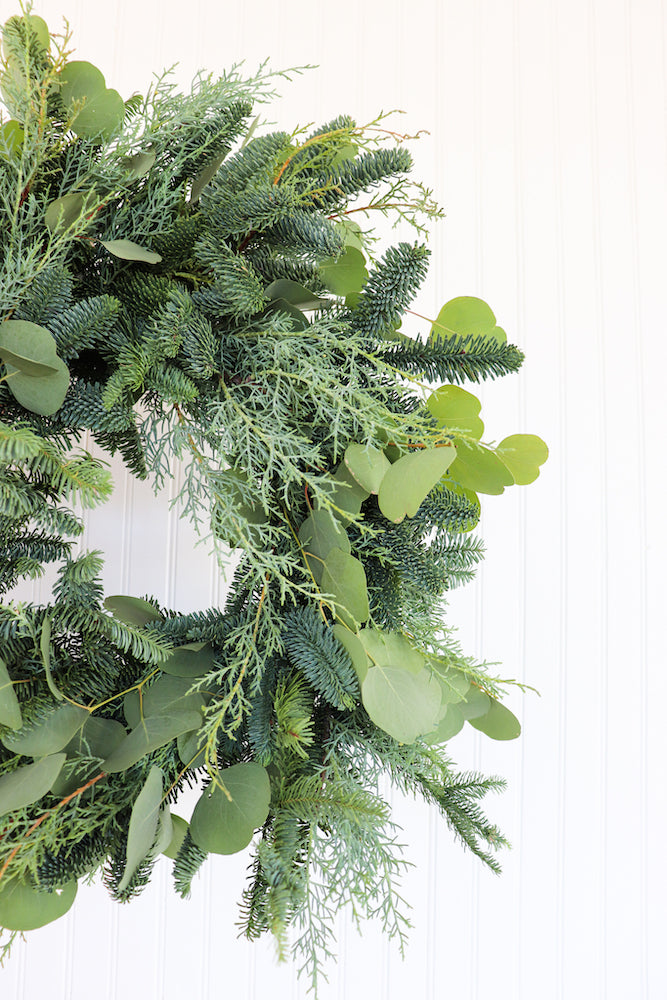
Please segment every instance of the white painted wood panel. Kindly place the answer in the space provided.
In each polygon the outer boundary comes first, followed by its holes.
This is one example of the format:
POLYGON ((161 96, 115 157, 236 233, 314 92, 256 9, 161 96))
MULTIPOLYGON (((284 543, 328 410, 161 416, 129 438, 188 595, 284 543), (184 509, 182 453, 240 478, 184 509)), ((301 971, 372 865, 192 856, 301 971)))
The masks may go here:
MULTIPOLYGON (((44 0, 35 6, 53 28, 64 13, 74 28, 78 57, 93 60, 124 95, 146 86, 152 71, 179 61, 177 79, 184 85, 200 66, 214 72, 244 58, 251 69, 268 55, 274 67, 319 64, 287 85, 269 115, 283 127, 323 120, 345 110, 363 121, 382 109, 404 108, 404 130, 431 130, 415 148, 416 173, 434 188, 448 215, 434 233, 432 273, 416 308, 429 316, 452 295, 477 294, 487 299, 528 358, 521 375, 483 388, 488 432, 498 439, 519 429, 543 435, 552 457, 536 485, 485 502, 483 525, 488 557, 475 584, 451 596, 451 615, 467 648, 542 692, 511 699, 525 725, 521 741, 501 745, 468 735, 451 743, 459 763, 508 777, 508 791, 487 805, 515 845, 498 880, 459 850, 444 826, 417 803, 394 800, 414 867, 405 884, 416 924, 404 963, 371 927, 360 938, 341 916, 338 962, 322 1000, 397 1000, 407 995, 428 1000, 658 1000, 666 995, 662 957, 666 928, 662 841, 667 817, 664 641, 667 478, 665 472, 665 289, 667 272, 666 13, 661 0, 341 0, 334 6, 296 0, 247 0, 243 7, 204 0, 118 0, 105 7, 73 0, 44 0)), ((290 967, 275 967, 270 944, 249 946, 232 936, 245 861, 222 858, 208 864, 189 904, 170 894, 168 864, 140 901, 118 908, 99 889, 84 890, 66 920, 31 935, 0 974, 2 999, 163 1000, 307 996, 290 967)), ((184 522, 118 469, 115 500, 89 520, 87 544, 106 549, 108 589, 139 593, 149 590, 183 610, 219 601, 223 584, 184 522)), ((3 21, 15 7, 1 0, 3 21)))

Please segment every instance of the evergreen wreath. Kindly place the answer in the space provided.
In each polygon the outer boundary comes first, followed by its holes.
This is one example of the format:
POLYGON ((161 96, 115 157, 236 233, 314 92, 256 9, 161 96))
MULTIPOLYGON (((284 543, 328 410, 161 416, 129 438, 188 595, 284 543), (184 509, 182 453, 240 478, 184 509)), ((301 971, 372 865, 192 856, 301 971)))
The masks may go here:
POLYGON ((504 782, 455 770, 447 745, 466 722, 494 739, 515 739, 520 724, 500 700, 501 682, 460 650, 442 621, 444 593, 471 579, 481 556, 478 495, 533 481, 548 449, 535 435, 514 434, 493 447, 484 443, 479 400, 459 385, 516 372, 524 359, 479 298, 453 298, 419 340, 400 333, 401 320, 427 272, 425 224, 440 213, 429 191, 410 179, 411 158, 403 140, 379 120, 362 127, 345 115, 311 132, 254 134, 253 102, 271 97, 275 74, 199 76, 185 96, 163 75, 145 96, 123 100, 92 64, 70 58, 68 34, 50 36, 46 23, 25 5, 3 28, 2 95, 7 112, 0 127, 0 455, 0 593, 58 564, 51 604, 0 604, 0 917, 7 952, 15 935, 54 920, 72 906, 79 880, 98 872, 115 900, 129 901, 147 884, 160 853, 172 858, 175 890, 185 897, 208 854, 255 850, 241 908, 241 929, 251 940, 270 930, 282 955, 293 949, 315 988, 339 906, 376 918, 402 946, 408 921, 395 885, 404 863, 380 782, 388 776, 395 786, 434 805, 462 843, 497 871, 494 851, 507 842, 480 809, 479 800, 504 782), (238 558, 225 606, 185 615, 163 607, 153 597, 103 596, 101 552, 74 553, 84 525, 71 506, 94 507, 113 489, 106 463, 81 449, 86 432, 108 454, 119 453, 133 474, 161 488, 176 456, 185 469, 178 505, 224 561, 235 548, 238 558), (358 224, 375 211, 411 222, 418 238, 376 253, 373 231, 358 224), (184 785, 202 789, 189 823, 170 811, 184 785))

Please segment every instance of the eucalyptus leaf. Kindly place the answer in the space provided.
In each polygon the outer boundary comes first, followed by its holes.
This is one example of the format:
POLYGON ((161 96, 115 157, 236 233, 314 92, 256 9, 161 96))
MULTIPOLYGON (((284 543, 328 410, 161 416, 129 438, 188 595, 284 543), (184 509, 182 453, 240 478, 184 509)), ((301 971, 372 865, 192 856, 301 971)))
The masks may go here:
POLYGON ((343 646, 349 655, 358 678, 360 685, 364 680, 369 670, 369 659, 365 649, 358 635, 353 632, 341 623, 336 623, 333 627, 333 633, 338 642, 343 646))
POLYGON ((91 195, 87 197, 80 193, 71 193, 61 196, 50 203, 46 210, 44 220, 47 227, 54 235, 64 232, 74 225, 85 213, 88 199, 91 195))
POLYGON ((203 711, 206 701, 205 697, 199 693, 187 694, 193 683, 191 678, 163 674, 149 688, 145 688, 141 697, 137 689, 127 692, 124 701, 124 714, 129 726, 135 728, 140 725, 142 719, 182 711, 203 711))
POLYGON ((443 385, 429 396, 426 402, 427 407, 441 425, 449 430, 457 430, 477 439, 482 437, 484 430, 484 425, 479 416, 481 404, 477 397, 458 386, 452 385, 443 385))
POLYGON ((63 404, 70 384, 70 377, 68 368, 61 359, 57 358, 54 363, 55 373, 44 376, 33 376, 25 374, 18 369, 7 363, 7 385, 17 401, 26 409, 39 415, 48 416, 55 414, 63 404))
POLYGON ((345 515, 348 514, 356 516, 360 513, 362 504, 371 494, 361 486, 351 474, 344 462, 341 462, 333 475, 334 489, 330 496, 330 500, 337 516, 344 520, 348 520, 345 515))
POLYGON ((64 697, 62 693, 55 682, 51 667, 51 650, 50 646, 51 628, 51 623, 48 614, 43 621, 40 636, 40 650, 42 657, 48 687, 54 697, 58 701, 62 701, 64 697))
POLYGON ((158 766, 152 766, 139 794, 133 805, 130 817, 126 853, 126 858, 123 876, 117 890, 120 894, 126 889, 139 866, 149 853, 154 843, 159 820, 159 812, 162 799, 164 774, 158 766))
POLYGON ((22 320, 6 320, 0 324, 0 359, 25 375, 40 377, 52 375, 58 371, 58 359, 55 339, 49 330, 34 323, 22 320))
POLYGON ((329 304, 329 300, 317 295, 297 282, 287 279, 279 279, 274 281, 266 288, 264 293, 269 300, 277 300, 281 299, 304 311, 321 309, 329 304))
POLYGON ((442 307, 437 318, 432 327, 429 339, 434 342, 442 338, 446 339, 455 335, 470 336, 484 336, 501 343, 506 342, 506 334, 496 323, 496 317, 488 305, 481 299, 469 296, 462 296, 450 300, 442 307))
POLYGON ((215 651, 210 643, 188 643, 173 649, 167 659, 160 664, 160 669, 165 673, 179 677, 192 678, 201 676, 209 672, 213 669, 215 661, 215 651))
POLYGON ((355 222, 346 218, 342 218, 335 223, 334 227, 342 237, 345 245, 356 249, 363 253, 363 232, 360 226, 355 222))
POLYGON ((0 127, 0 156, 4 159, 11 159, 19 155, 22 149, 24 141, 24 131, 19 122, 13 120, 9 120, 0 127))
POLYGON ((348 245, 338 258, 328 258, 320 263, 319 268, 320 277, 327 288, 336 295, 343 297, 362 290, 368 278, 365 257, 357 247, 348 245))
POLYGON ((439 720, 435 729, 424 736, 424 741, 429 745, 438 745, 450 739, 461 731, 464 725, 464 719, 459 705, 451 704, 447 704, 444 712, 439 720))
POLYGON ((64 748, 88 719, 90 714, 86 709, 69 703, 60 705, 44 717, 12 733, 4 733, 0 738, 4 746, 15 753, 35 757, 56 753, 64 748))
POLYGON ((400 523, 406 515, 412 518, 428 494, 444 475, 457 456, 456 449, 450 445, 439 447, 422 449, 402 456, 392 465, 383 478, 378 495, 378 503, 381 511, 391 522, 400 523))
POLYGON ((335 612, 345 624, 363 623, 369 616, 369 609, 366 577, 363 565, 358 559, 338 548, 333 548, 324 561, 321 583, 321 589, 323 593, 331 595, 335 604, 335 612))
POLYGON ((172 837, 169 845, 161 851, 165 856, 171 859, 175 859, 182 845, 189 828, 189 823, 184 819, 178 815, 171 813, 172 829, 172 837))
POLYGON ((189 202, 193 203, 199 200, 201 194, 205 188, 215 176, 227 155, 227 150, 212 159, 204 166, 193 182, 189 202))
POLYGON ((22 725, 22 717, 20 705, 15 692, 15 688, 7 669, 5 661, 0 656, 0 724, 14 730, 20 729, 22 725))
POLYGON ((59 75, 60 91, 62 100, 69 105, 87 100, 106 91, 106 85, 104 75, 97 67, 86 61, 73 60, 66 63, 59 75))
POLYGON ((442 687, 442 698, 444 703, 458 703, 466 696, 470 688, 470 682, 463 672, 451 667, 434 657, 429 657, 429 663, 442 687))
POLYGON ((544 441, 536 435, 526 434, 515 434, 503 439, 495 449, 498 456, 507 467, 518 485, 527 485, 536 480, 539 474, 540 467, 548 458, 548 448, 544 441))
POLYGON ((180 734, 177 739, 177 747, 179 758, 184 765, 189 766, 197 761, 196 766, 202 766, 205 762, 205 742, 199 729, 180 734))
POLYGON ((52 787, 66 760, 66 756, 63 752, 46 756, 35 763, 23 765, 5 774, 0 777, 0 816, 25 807, 41 799, 52 787))
POLYGON ((514 477, 502 460, 491 450, 480 444, 473 445, 466 441, 458 439, 456 447, 456 459, 452 464, 449 470, 449 475, 462 486, 475 492, 494 495, 503 494, 505 487, 514 485, 514 477))
POLYGON ((463 700, 457 705, 465 721, 488 714, 491 706, 491 698, 476 685, 472 684, 471 685, 463 700))
POLYGON ((147 718, 129 733, 122 742, 102 764, 102 770, 111 773, 119 772, 128 769, 148 754, 177 738, 180 734, 197 729, 202 721, 199 711, 188 710, 167 715, 147 718))
POLYGON ((385 474, 390 469, 391 464, 382 450, 371 447, 366 447, 357 443, 351 443, 346 449, 344 457, 345 465, 354 479, 370 494, 377 494, 385 474))
POLYGON ((150 146, 149 149, 122 158, 121 162, 124 168, 128 171, 129 179, 138 179, 147 174, 154 164, 156 157, 156 149, 150 146))
POLYGON ((90 715, 83 726, 66 745, 64 749, 68 756, 81 755, 95 757, 103 759, 109 756, 120 744, 127 734, 124 726, 116 720, 90 715))
POLYGON ((18 879, 0 883, 0 926, 10 931, 30 931, 44 926, 60 918, 70 909, 74 902, 78 888, 76 880, 71 881, 52 892, 37 891, 29 884, 18 879))
POLYGON ((219 777, 231 799, 225 793, 221 788, 214 784, 205 790, 195 806, 190 823, 190 834, 195 843, 204 851, 220 854, 234 854, 248 846, 257 828, 263 825, 268 815, 271 795, 269 777, 266 769, 256 762, 236 764, 219 772, 219 777))
POLYGON ((310 325, 302 310, 282 297, 271 301, 264 311, 264 315, 269 315, 276 313, 286 315, 290 317, 292 321, 291 326, 292 330, 299 331, 305 331, 309 329, 310 325))
POLYGON ((491 738, 500 741, 516 739, 521 734, 521 724, 514 714, 501 703, 494 699, 490 699, 491 706, 487 714, 468 719, 469 724, 491 738))
POLYGON ((377 665, 370 669, 362 685, 362 700, 365 708, 372 721, 400 743, 413 743, 417 738, 430 732, 436 727, 441 703, 441 687, 426 668, 416 674, 398 667, 377 665))
POLYGON ((316 582, 320 585, 324 569, 324 562, 332 549, 337 548, 349 554, 352 549, 347 533, 340 523, 333 515, 329 508, 313 511, 303 523, 299 529, 298 536, 303 552, 303 556, 316 582))
POLYGON ((151 604, 147 600, 125 595, 111 595, 104 600, 104 607, 117 619, 126 624, 138 627, 163 620, 162 614, 151 604))
POLYGON ((161 255, 139 245, 127 239, 119 239, 117 240, 107 241, 99 240, 98 242, 110 253, 114 256, 121 259, 152 264, 160 262, 162 259, 161 255))
POLYGON ((155 840, 149 855, 151 859, 160 854, 164 854, 173 840, 174 830, 172 816, 169 806, 165 804, 159 809, 158 816, 158 825, 155 840))

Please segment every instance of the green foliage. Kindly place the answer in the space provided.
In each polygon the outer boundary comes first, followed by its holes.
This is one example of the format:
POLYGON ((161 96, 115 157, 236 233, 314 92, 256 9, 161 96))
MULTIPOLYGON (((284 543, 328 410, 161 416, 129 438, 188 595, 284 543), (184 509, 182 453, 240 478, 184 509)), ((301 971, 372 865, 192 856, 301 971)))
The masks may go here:
POLYGON ((3 27, 2 100, 11 117, 0 122, 0 592, 8 596, 0 606, 0 923, 19 930, 54 919, 73 903, 77 880, 100 871, 113 898, 127 902, 147 885, 160 851, 174 857, 174 889, 186 897, 208 853, 231 853, 255 845, 241 922, 248 937, 273 932, 281 956, 293 948, 315 988, 339 906, 373 918, 402 946, 407 920, 396 882, 405 864, 382 792, 385 777, 439 809, 462 842, 495 869, 493 849, 505 842, 481 812, 478 800, 500 782, 457 773, 443 746, 467 722, 494 739, 515 738, 520 724, 500 702, 499 684, 455 646, 442 619, 443 594, 472 576, 483 549, 471 532, 481 515, 477 493, 534 480, 548 452, 534 435, 510 435, 495 449, 483 443, 478 399, 453 384, 513 373, 523 361, 480 299, 453 299, 442 308, 427 341, 409 340, 397 328, 427 274, 428 249, 405 241, 372 259, 374 235, 351 220, 378 212, 412 224, 421 235, 440 213, 428 190, 410 179, 411 155, 380 118, 364 127, 344 115, 313 130, 254 135, 253 104, 272 95, 271 73, 244 79, 237 68, 216 80, 200 75, 186 95, 159 77, 146 97, 123 101, 93 65, 70 58, 68 37, 59 39, 27 6, 3 27), (162 608, 151 595, 103 595, 101 553, 72 551, 83 526, 78 512, 108 500, 112 485, 107 464, 81 448, 87 432, 107 454, 120 454, 131 473, 162 488, 179 458, 183 472, 176 503, 225 566, 231 546, 239 556, 225 607, 185 614, 162 608), (39 576, 48 562, 57 565, 52 598, 47 604, 16 603, 10 592, 19 580, 39 576), (168 805, 193 782, 203 789, 190 826, 172 822, 168 805), (425 399, 421 378, 447 381, 425 399))

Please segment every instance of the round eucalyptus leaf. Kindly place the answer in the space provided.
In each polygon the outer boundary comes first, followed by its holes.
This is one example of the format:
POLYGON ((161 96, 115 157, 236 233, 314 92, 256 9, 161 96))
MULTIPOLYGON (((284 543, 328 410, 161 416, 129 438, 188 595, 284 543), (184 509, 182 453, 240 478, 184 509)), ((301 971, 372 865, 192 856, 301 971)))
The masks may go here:
POLYGON ((139 627, 163 620, 162 614, 151 604, 147 600, 125 595, 113 595, 106 598, 102 605, 117 619, 126 624, 139 627))
POLYGON ((184 819, 178 815, 171 813, 172 829, 172 837, 169 845, 161 852, 166 856, 172 859, 175 859, 182 845, 189 828, 189 823, 184 819))
POLYGON ((112 88, 87 99, 80 111, 76 114, 71 123, 71 127, 77 136, 84 138, 97 139, 110 138, 123 122, 125 111, 124 103, 119 93, 112 88))
POLYGON ((148 754, 177 738, 180 734, 197 729, 202 721, 199 711, 187 710, 144 719, 126 736, 122 742, 102 764, 101 769, 106 772, 113 773, 120 772, 132 766, 148 754))
POLYGON ((547 446, 543 440, 536 435, 526 434, 515 434, 503 439, 496 448, 496 453, 512 474, 515 483, 519 485, 527 485, 536 480, 539 475, 540 466, 547 460, 549 452, 547 446))
POLYGON ((125 866, 122 879, 118 887, 118 892, 122 892, 129 884, 137 869, 150 852, 155 840, 159 819, 159 812, 162 799, 164 774, 158 766, 152 766, 145 782, 132 808, 129 824, 125 866))
POLYGON ((342 624, 336 623, 333 627, 333 632, 336 639, 345 649, 349 655, 358 677, 359 683, 362 684, 369 670, 369 659, 364 647, 358 635, 342 624))
POLYGON ((158 816, 158 825, 156 835, 149 857, 154 858, 165 852, 172 840, 174 832, 172 816, 169 806, 165 804, 159 809, 158 816))
POLYGON ((327 288, 337 296, 345 297, 350 294, 360 292, 368 279, 368 273, 364 256, 356 247, 348 245, 339 258, 328 258, 320 263, 319 268, 320 277, 327 288))
POLYGON ((63 403, 69 387, 70 379, 69 371, 66 365, 60 358, 56 358, 53 366, 55 370, 52 374, 41 376, 34 376, 25 374, 7 362, 7 385, 17 401, 26 409, 39 415, 48 416, 55 414, 59 410, 63 403))
POLYGON ((436 727, 441 703, 441 687, 426 668, 416 675, 399 667, 377 665, 370 669, 362 685, 362 701, 369 716, 373 722, 399 742, 409 744, 414 742, 418 737, 429 733, 436 727))
POLYGON ((71 105, 76 102, 86 101, 95 96, 105 92, 106 88, 105 78, 101 71, 91 63, 77 60, 73 60, 65 64, 59 75, 59 80, 61 91, 61 97, 66 104, 71 105))
POLYGON ((521 724, 514 714, 501 703, 491 698, 491 706, 488 712, 484 715, 469 719, 469 724, 491 738, 500 741, 516 739, 521 734, 521 724))
MULTIPOLYGON (((40 16, 32 14, 27 14, 22 16, 16 15, 11 16, 3 26, 6 30, 12 23, 23 22, 31 29, 31 33, 35 36, 39 47, 44 50, 48 50, 50 46, 50 41, 48 25, 40 16)), ((2 48, 2 52, 6 59, 12 59, 12 54, 11 49, 3 39, 2 48)))
POLYGON ((361 486, 351 474, 344 462, 341 462, 333 474, 334 489, 330 496, 332 506, 337 517, 347 521, 346 514, 356 515, 360 513, 362 504, 371 494, 361 486))
POLYGON ((12 680, 8 672, 6 664, 0 656, 0 725, 5 726, 13 730, 17 730, 21 728, 22 724, 22 716, 19 702, 15 692, 15 688, 12 680))
POLYGON ((466 696, 471 684, 463 672, 452 667, 434 657, 429 657, 429 662, 442 688, 442 698, 444 703, 457 703, 466 696))
POLYGON ((205 764, 205 738, 202 743, 202 736, 199 729, 179 734, 177 740, 177 747, 179 758, 184 765, 188 766, 196 763, 196 767, 205 764))
POLYGON ((310 325, 302 310, 297 307, 283 298, 278 298, 271 301, 264 311, 264 315, 270 315, 273 313, 289 316, 292 321, 291 326, 294 331, 305 331, 309 329, 310 325))
POLYGON ((481 438, 484 431, 484 425, 479 416, 481 404, 477 397, 458 386, 452 385, 443 385, 428 397, 426 403, 427 407, 441 425, 449 430, 457 430, 477 439, 481 438))
POLYGON ((66 756, 63 752, 46 756, 34 763, 21 766, 12 771, 7 773, 0 777, 0 816, 25 807, 39 800, 50 790, 57 778, 66 760, 66 756))
POLYGON ((435 729, 424 736, 424 741, 429 745, 438 745, 450 739, 459 733, 463 727, 464 721, 459 705, 447 704, 446 710, 439 720, 435 729))
POLYGON ((165 673, 179 677, 190 678, 202 676, 213 669, 215 660, 215 652, 210 643, 191 643, 174 648, 168 658, 160 664, 160 669, 165 673))
POLYGON ((77 884, 75 880, 52 892, 38 892, 30 885, 18 879, 13 879, 5 883, 0 883, 0 926, 10 931, 29 931, 42 927, 60 918, 72 907, 77 892, 77 884))
POLYGON ((0 127, 0 157, 7 159, 11 159, 19 155, 22 149, 24 141, 24 131, 19 122, 13 120, 9 120, 0 127))
POLYGON ((157 679, 150 687, 146 689, 143 698, 143 712, 145 717, 170 714, 174 711, 191 710, 203 711, 207 700, 204 695, 198 692, 188 694, 193 682, 191 678, 164 674, 157 679))
POLYGON ((502 343, 507 339, 504 331, 496 325, 496 318, 489 306, 482 300, 476 297, 462 296, 448 301, 441 309, 438 316, 431 329, 429 340, 446 339, 456 335, 469 336, 485 336, 502 343))
POLYGON ((449 470, 449 475, 462 486, 477 493, 496 495, 503 494, 505 487, 514 485, 514 477, 502 460, 491 450, 482 445, 473 445, 463 440, 458 440, 456 446, 456 459, 452 464, 449 470))
POLYGON ((90 714, 86 709, 69 703, 61 705, 44 717, 12 733, 4 733, 0 739, 5 747, 15 753, 35 757, 56 753, 64 748, 88 719, 90 714))
POLYGON ((28 321, 20 320, 6 320, 0 324, 0 359, 22 373, 31 376, 48 376, 57 372, 59 363, 55 338, 48 329, 28 321))
POLYGON ((360 226, 355 222, 346 218, 343 218, 335 223, 334 227, 342 237, 345 245, 356 249, 362 252, 364 248, 363 245, 363 232, 360 226))
POLYGON ((161 255, 145 248, 127 239, 119 239, 117 240, 106 241, 100 240, 98 241, 106 250, 114 256, 121 259, 152 264, 160 262, 162 259, 161 255))
POLYGON ((130 156, 123 157, 121 161, 123 167, 128 171, 129 179, 139 179, 150 171, 156 159, 156 150, 150 147, 148 150, 139 152, 130 156))
POLYGON ((203 792, 194 809, 190 825, 190 833, 193 840, 202 850, 219 854, 232 854, 242 850, 250 843, 256 829, 264 823, 268 815, 271 795, 269 776, 265 768, 255 762, 236 764, 218 773, 228 795, 214 783, 203 792))
POLYGON ((76 732, 73 738, 65 745, 64 749, 68 756, 79 755, 95 757, 105 759, 118 747, 127 734, 125 728, 120 722, 90 715, 79 731, 76 732))
MULTIPOLYGON (((46 210, 44 218, 45 224, 50 231, 55 234, 66 231, 77 222, 86 211, 87 197, 80 193, 72 193, 61 196, 50 203, 46 210)), ((89 192, 88 198, 92 197, 89 192)))
POLYGON ((377 494, 385 474, 390 469, 391 465, 383 451, 372 447, 366 447, 357 443, 352 443, 346 449, 344 459, 347 468, 355 480, 370 494, 377 494))
POLYGON ((330 552, 324 562, 321 581, 321 591, 331 596, 335 605, 335 612, 345 624, 351 625, 363 623, 369 616, 369 609, 366 577, 363 565, 358 559, 338 548, 334 548, 330 552))
POLYGON ((302 547, 302 554, 316 582, 320 585, 324 569, 324 562, 332 549, 337 548, 349 554, 351 550, 351 545, 346 531, 328 508, 313 511, 300 527, 298 534, 299 541, 302 547))
POLYGON ((488 714, 491 706, 491 699, 488 695, 472 683, 464 699, 457 705, 463 717, 466 721, 488 714))
POLYGON ((440 480, 457 457, 456 449, 450 445, 439 447, 427 448, 412 452, 399 458, 386 473, 379 488, 378 501, 380 509, 387 519, 399 524, 406 516, 413 517, 428 494, 440 480))
POLYGON ((320 309, 326 306, 330 301, 326 298, 322 298, 300 284, 288 279, 279 279, 274 281, 266 288, 264 293, 269 300, 275 300, 282 299, 304 311, 320 309))

